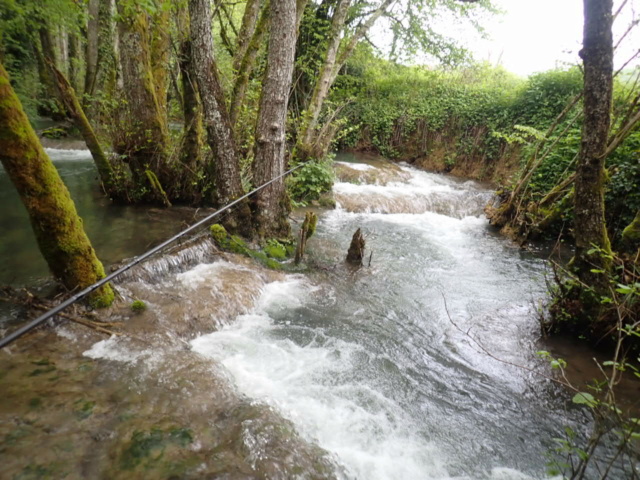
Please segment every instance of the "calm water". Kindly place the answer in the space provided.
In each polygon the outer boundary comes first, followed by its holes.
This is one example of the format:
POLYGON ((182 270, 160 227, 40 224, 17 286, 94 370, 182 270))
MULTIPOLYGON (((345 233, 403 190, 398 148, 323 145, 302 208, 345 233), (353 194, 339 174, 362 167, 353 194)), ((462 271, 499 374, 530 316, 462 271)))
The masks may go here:
MULTIPOLYGON (((113 205, 99 190, 96 171, 89 150, 46 149, 67 186, 75 203, 89 237, 101 260, 107 265, 144 252, 152 245, 178 232, 181 222, 179 213, 146 208, 113 205)), ((0 166, 0 232, 2 232, 0 244, 0 284, 25 285, 35 285, 48 275, 48 269, 38 250, 25 209, 7 176, 0 166)))

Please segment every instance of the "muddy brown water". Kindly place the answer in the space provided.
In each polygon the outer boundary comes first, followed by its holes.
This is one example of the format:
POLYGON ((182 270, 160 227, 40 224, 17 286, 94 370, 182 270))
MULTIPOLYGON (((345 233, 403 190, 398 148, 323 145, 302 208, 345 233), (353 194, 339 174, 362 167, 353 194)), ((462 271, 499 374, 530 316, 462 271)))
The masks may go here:
MULTIPOLYGON (((571 394, 546 379, 488 357, 470 337, 502 360, 554 374, 536 352, 546 348, 568 360, 573 377, 586 381, 597 372, 584 347, 567 342, 544 342, 539 338, 536 309, 545 298, 546 261, 519 249, 489 229, 481 211, 492 194, 481 185, 387 163, 379 158, 344 156, 337 158, 336 211, 321 211, 317 234, 309 243, 309 260, 317 267, 304 275, 270 271, 245 258, 217 252, 206 238, 197 239, 138 268, 117 283, 122 302, 101 316, 123 335, 109 337, 68 321, 39 331, 0 352, 0 459, 4 478, 206 478, 515 479, 546 478, 546 455, 568 425, 582 436, 589 430, 589 414, 571 403, 571 394), (341 264, 351 235, 358 227, 365 232, 372 264, 356 271, 341 264), (145 300, 148 310, 134 315, 128 306, 135 299, 145 300)), ((111 206, 95 192, 95 171, 85 150, 48 150, 70 189, 99 255, 109 263, 130 257, 176 232, 194 217, 186 208, 177 213, 111 206)), ((25 216, 4 176, 0 175, 2 241, 0 283, 47 286, 46 269, 32 241, 25 216)), ((15 308, 4 312, 4 329, 14 328, 24 313, 15 308)), ((622 395, 631 402, 637 397, 638 384, 630 382, 622 395)))

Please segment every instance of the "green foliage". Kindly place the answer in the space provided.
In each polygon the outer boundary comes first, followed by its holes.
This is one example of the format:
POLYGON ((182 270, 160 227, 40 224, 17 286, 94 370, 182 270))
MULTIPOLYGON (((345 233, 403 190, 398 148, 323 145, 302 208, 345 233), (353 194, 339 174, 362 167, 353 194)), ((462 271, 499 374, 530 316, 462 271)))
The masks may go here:
POLYGON ((489 161, 497 159, 506 143, 525 145, 542 137, 548 125, 562 110, 568 101, 581 87, 581 78, 576 70, 554 71, 536 75, 528 80, 522 80, 501 69, 481 64, 451 71, 435 70, 397 65, 377 59, 361 48, 347 67, 346 72, 337 82, 332 97, 336 102, 352 102, 346 109, 349 126, 361 125, 360 130, 347 132, 341 142, 342 146, 374 148, 384 155, 393 158, 412 158, 429 155, 432 148, 439 148, 434 138, 449 138, 456 151, 452 152, 448 144, 449 166, 453 166, 454 158, 484 157, 489 161))
POLYGON ((277 240, 273 239, 268 239, 263 249, 264 253, 269 257, 278 260, 282 260, 286 259, 289 254, 287 247, 283 244, 277 240))
POLYGON ((319 199, 321 194, 330 191, 333 185, 334 179, 334 174, 332 166, 333 158, 329 158, 322 160, 313 160, 307 163, 290 177, 287 182, 288 191, 291 199, 298 205, 306 205, 308 202, 319 199))

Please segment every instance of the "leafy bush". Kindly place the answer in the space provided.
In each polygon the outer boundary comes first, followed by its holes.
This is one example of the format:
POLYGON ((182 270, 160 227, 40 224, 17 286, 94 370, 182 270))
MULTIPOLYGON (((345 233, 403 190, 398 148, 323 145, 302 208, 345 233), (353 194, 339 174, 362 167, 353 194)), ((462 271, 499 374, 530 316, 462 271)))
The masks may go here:
POLYGON ((313 200, 319 199, 321 194, 330 191, 333 185, 334 179, 334 174, 332 166, 332 158, 328 158, 323 160, 313 160, 307 163, 293 174, 288 181, 288 191, 291 199, 295 202, 303 205, 313 200))

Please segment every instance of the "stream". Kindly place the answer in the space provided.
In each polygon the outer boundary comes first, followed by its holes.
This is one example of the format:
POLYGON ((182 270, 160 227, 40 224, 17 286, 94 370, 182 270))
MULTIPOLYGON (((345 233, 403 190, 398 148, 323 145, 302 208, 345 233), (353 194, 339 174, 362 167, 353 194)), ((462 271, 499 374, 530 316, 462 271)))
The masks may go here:
MULTIPOLYGON (((118 287, 125 299, 144 298, 156 323, 176 333, 182 324, 189 351, 207 367, 194 373, 193 382, 208 375, 278 424, 291 425, 310 453, 305 459, 318 455, 338 479, 473 479, 520 480, 546 477, 546 455, 568 425, 582 435, 588 427, 588 415, 570 402, 571 395, 548 380, 510 364, 521 365, 553 374, 536 352, 546 347, 539 339, 538 309, 545 296, 546 262, 490 230, 482 209, 493 198, 490 191, 481 185, 386 162, 366 156, 337 155, 336 210, 322 211, 316 235, 309 242, 307 255, 317 267, 306 274, 269 273, 257 265, 228 256, 221 259, 196 246, 182 267, 149 270, 153 275, 124 279, 118 287), (342 263, 353 232, 361 227, 367 242, 365 266, 357 270, 342 263)), ((144 252, 148 246, 178 231, 190 214, 185 211, 166 218, 165 211, 111 206, 95 191, 95 172, 87 151, 48 150, 73 195, 98 254, 107 264, 144 252)), ((47 273, 17 199, 0 171, 0 226, 2 230, 0 283, 36 286, 47 273)), ((113 385, 129 382, 144 400, 145 384, 137 380, 157 369, 156 385, 168 385, 190 377, 187 372, 174 373, 184 359, 162 366, 169 348, 158 347, 157 354, 114 337, 79 345, 79 355, 131 373, 110 376, 113 385)), ((296 470, 297 448, 270 438, 274 430, 262 429, 259 435, 237 434, 246 462, 258 478, 325 478, 325 474, 296 470), (265 457, 284 466, 279 471, 260 466, 265 457)), ((245 424, 236 409, 225 421, 245 424)), ((160 395, 153 401, 163 405, 174 401, 160 395)), ((185 351, 184 339, 176 350, 185 351)))

